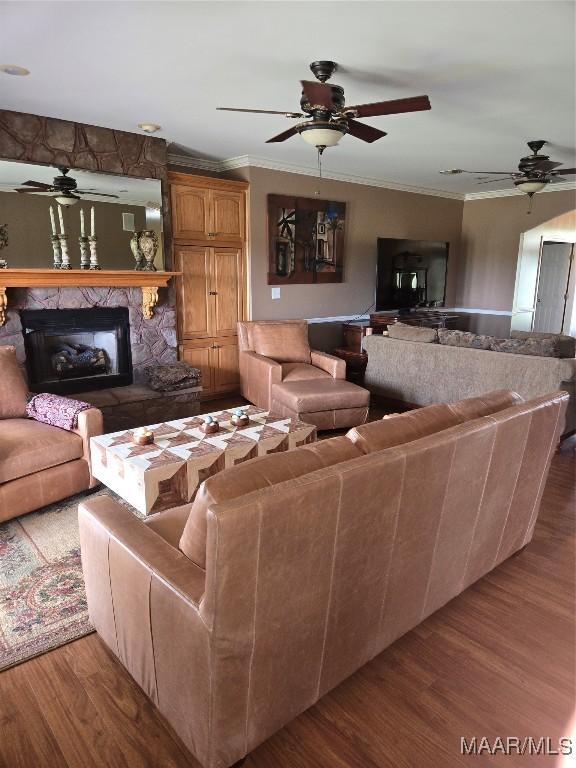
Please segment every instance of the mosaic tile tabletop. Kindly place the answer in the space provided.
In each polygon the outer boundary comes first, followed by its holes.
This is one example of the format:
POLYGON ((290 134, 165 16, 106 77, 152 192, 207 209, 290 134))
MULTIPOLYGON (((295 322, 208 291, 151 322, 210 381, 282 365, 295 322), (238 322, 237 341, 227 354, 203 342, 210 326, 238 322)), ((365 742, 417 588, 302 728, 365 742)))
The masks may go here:
POLYGON ((316 440, 316 427, 292 418, 283 418, 250 405, 241 408, 250 418, 248 426, 238 428, 231 423, 233 413, 230 409, 209 413, 220 425, 219 432, 207 436, 200 428, 203 422, 203 415, 149 425, 154 434, 154 443, 142 446, 132 442, 133 430, 126 430, 91 438, 91 461, 93 475, 143 514, 147 515, 184 504, 192 500, 200 484, 208 477, 226 468, 255 457, 274 452, 286 451, 316 440))

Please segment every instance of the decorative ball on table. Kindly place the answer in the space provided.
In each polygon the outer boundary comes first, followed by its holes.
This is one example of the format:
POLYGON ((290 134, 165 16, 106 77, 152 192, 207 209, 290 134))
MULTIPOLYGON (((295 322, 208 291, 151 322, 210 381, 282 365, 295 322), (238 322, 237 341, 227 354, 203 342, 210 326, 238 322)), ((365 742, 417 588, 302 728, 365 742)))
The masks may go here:
POLYGON ((240 408, 236 408, 233 412, 231 422, 234 426, 241 427, 247 426, 249 423, 249 418, 247 414, 240 408))
POLYGON ((219 423, 212 416, 208 415, 204 417, 204 422, 200 427, 202 431, 206 434, 211 434, 215 433, 219 431, 219 423))
POLYGON ((150 444, 154 442, 154 434, 152 430, 147 427, 140 427, 133 431, 132 436, 132 441, 139 445, 146 445, 150 444))

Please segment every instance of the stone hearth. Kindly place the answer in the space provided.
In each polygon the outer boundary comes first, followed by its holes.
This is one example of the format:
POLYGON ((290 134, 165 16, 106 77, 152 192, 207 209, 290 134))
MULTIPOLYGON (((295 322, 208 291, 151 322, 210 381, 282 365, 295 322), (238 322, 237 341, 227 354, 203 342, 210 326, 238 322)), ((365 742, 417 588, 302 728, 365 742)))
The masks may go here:
POLYGON ((138 288, 105 288, 87 287, 83 288, 10 288, 10 300, 6 324, 0 327, 0 345, 15 345, 19 359, 23 364, 25 360, 24 341, 19 309, 52 309, 102 307, 129 307, 130 335, 134 381, 137 385, 146 381, 144 369, 149 365, 174 362, 177 358, 176 324, 174 294, 171 287, 160 291, 159 300, 151 319, 144 319, 142 311, 142 291, 138 288))

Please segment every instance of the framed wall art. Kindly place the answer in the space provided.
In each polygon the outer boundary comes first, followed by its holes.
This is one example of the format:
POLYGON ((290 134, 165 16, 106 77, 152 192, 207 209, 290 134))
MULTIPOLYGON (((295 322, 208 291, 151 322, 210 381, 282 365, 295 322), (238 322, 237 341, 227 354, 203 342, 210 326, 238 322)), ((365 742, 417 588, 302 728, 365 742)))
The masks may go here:
POLYGON ((342 202, 270 194, 268 199, 269 260, 268 285, 294 284, 335 283, 343 281, 345 218, 346 204, 342 202))

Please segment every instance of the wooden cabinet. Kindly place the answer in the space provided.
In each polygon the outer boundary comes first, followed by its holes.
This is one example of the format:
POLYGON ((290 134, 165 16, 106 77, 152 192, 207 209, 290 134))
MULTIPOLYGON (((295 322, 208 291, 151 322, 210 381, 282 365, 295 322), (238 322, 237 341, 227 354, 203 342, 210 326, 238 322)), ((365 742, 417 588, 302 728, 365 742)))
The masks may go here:
POLYGON ((237 327, 237 322, 245 318, 246 296, 246 184, 177 173, 170 173, 171 189, 175 269, 183 275, 176 280, 179 347, 181 359, 202 370, 204 396, 212 397, 237 390, 239 385, 237 327))
POLYGON ((173 227, 174 240, 197 241, 216 243, 228 243, 243 244, 246 236, 246 185, 239 182, 231 182, 201 177, 188 177, 183 174, 170 174, 173 227))

